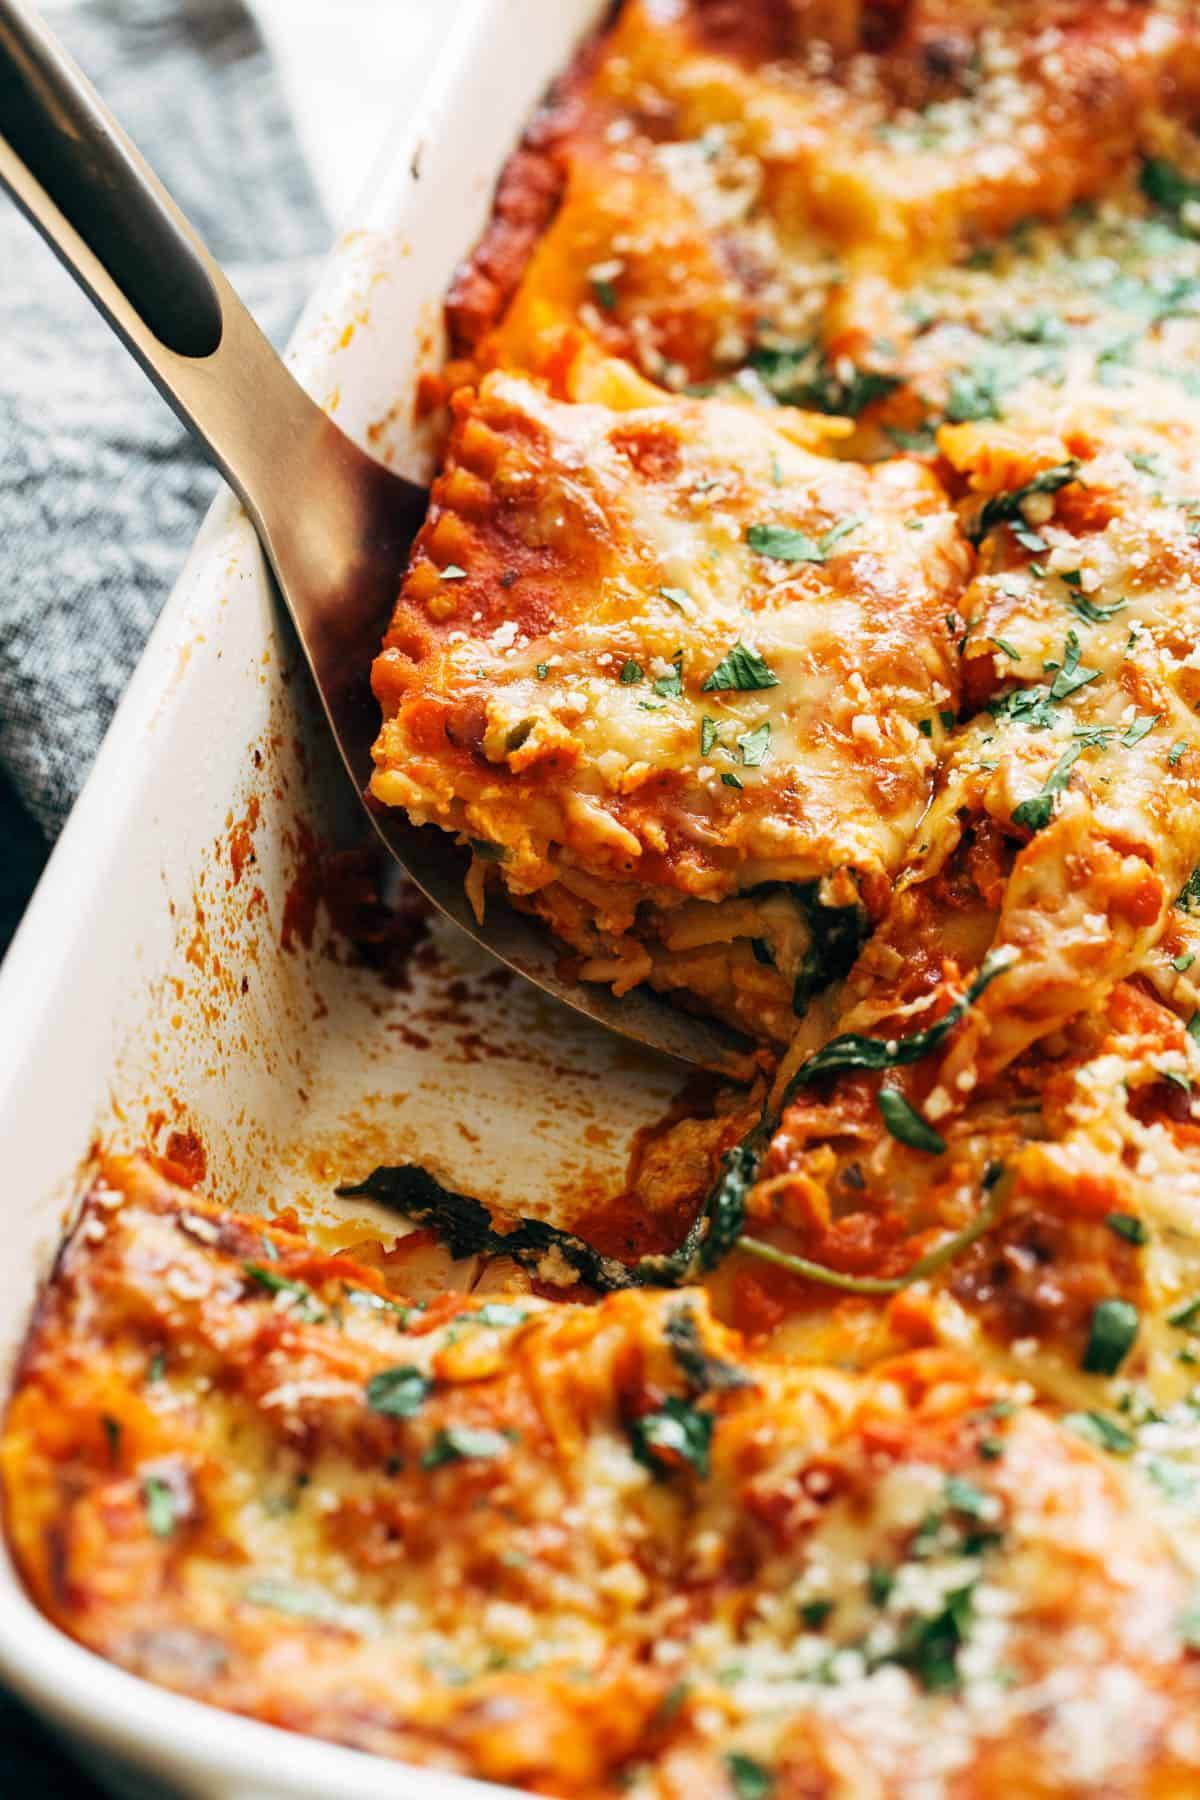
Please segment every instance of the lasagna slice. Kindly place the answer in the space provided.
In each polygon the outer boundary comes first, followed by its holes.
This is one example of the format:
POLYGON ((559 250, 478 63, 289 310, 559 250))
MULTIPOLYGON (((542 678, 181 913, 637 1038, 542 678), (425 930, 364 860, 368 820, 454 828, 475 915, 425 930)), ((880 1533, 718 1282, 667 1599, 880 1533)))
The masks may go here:
POLYGON ((783 391, 794 403, 841 415, 874 414, 905 377, 897 355, 914 329, 903 299, 921 279, 982 255, 1036 219, 1059 220, 1117 183, 1138 155, 1174 155, 1176 126, 1200 93, 1200 36, 1187 8, 1167 6, 981 3, 786 7, 772 0, 736 7, 632 0, 605 38, 582 58, 501 182, 494 225, 454 285, 448 310, 457 349, 484 365, 536 366, 542 332, 567 320, 669 387, 737 375, 763 401, 783 391))
POLYGON ((406 1303, 373 1270, 314 1248, 296 1232, 209 1207, 137 1163, 109 1164, 62 1253, 25 1350, 0 1452, 9 1531, 23 1576, 46 1614, 87 1647, 180 1693, 358 1748, 577 1800, 714 1796, 959 1792, 1007 1800, 1035 1769, 1040 1795, 1188 1793, 1200 1779, 1191 1577, 1128 1465, 953 1353, 918 1351, 859 1375, 760 1356, 712 1320, 701 1291, 620 1293, 595 1306, 552 1303, 528 1293, 406 1303))
POLYGON ((815 454, 809 444, 828 427, 793 412, 663 395, 623 365, 579 355, 569 366, 569 400, 528 378, 497 371, 456 400, 454 433, 373 680, 384 714, 371 790, 377 801, 456 833, 474 852, 469 886, 480 909, 489 879, 546 919, 574 953, 581 979, 672 989, 758 1036, 783 1040, 813 991, 850 964, 867 921, 879 914, 929 798, 937 754, 956 705, 955 607, 970 562, 955 517, 934 477, 913 461, 867 469, 815 454))

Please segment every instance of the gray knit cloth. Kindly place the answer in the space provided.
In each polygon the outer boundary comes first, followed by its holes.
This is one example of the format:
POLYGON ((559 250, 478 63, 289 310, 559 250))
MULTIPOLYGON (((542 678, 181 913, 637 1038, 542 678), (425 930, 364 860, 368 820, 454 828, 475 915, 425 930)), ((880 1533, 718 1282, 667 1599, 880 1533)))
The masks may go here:
MULTIPOLYGON (((63 823, 217 482, 182 428, 30 226, 0 193, 0 952, 40 858, 39 838, 52 838, 63 823)), ((282 95, 254 24, 236 0, 43 0, 42 11, 182 206, 269 335, 283 339, 313 278, 328 232, 299 153, 282 95)))

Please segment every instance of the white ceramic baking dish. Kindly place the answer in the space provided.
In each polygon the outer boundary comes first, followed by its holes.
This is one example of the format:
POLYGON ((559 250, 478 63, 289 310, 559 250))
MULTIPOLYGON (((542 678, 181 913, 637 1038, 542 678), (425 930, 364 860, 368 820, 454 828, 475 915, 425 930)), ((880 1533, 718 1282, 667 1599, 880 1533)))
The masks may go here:
MULTIPOLYGON (((3 1147, 5 1253, 0 1266, 0 1339, 9 1369, 95 1144, 162 1146, 172 1128, 196 1133, 208 1154, 207 1188, 231 1204, 295 1204, 320 1227, 347 1216, 332 1187, 382 1162, 421 1158, 455 1186, 566 1215, 579 1200, 619 1185, 634 1131, 662 1113, 681 1085, 681 1070, 626 1047, 498 972, 450 927, 401 992, 350 961, 321 919, 308 934, 301 904, 310 837, 330 844, 358 838, 361 817, 315 726, 311 698, 271 595, 254 535, 233 501, 216 503, 151 640, 0 977, 0 1143, 3 1147)), ((291 355, 300 378, 352 434, 406 473, 428 473, 412 416, 416 375, 441 356, 440 301, 455 263, 484 227, 497 171, 544 88, 601 10, 595 0, 468 0, 416 111, 400 131, 301 324, 291 355)), ((7 1560, 0 1564, 0 1674, 46 1716, 87 1745, 116 1792, 232 1797, 485 1795, 497 1789, 403 1767, 226 1715, 145 1684, 72 1644, 31 1608, 7 1560)))

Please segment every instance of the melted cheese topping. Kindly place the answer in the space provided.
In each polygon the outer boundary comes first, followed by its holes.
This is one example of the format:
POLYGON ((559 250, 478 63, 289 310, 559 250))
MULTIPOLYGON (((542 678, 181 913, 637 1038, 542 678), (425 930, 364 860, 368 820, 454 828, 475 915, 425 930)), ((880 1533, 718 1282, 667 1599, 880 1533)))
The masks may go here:
MULTIPOLYGON (((1131 1791, 1182 1792, 1200 1776, 1199 1680, 1179 1636, 1191 1581, 1160 1522, 1140 1509, 1122 1468, 951 1353, 915 1353, 855 1377, 756 1355, 711 1320, 702 1294, 625 1293, 590 1308, 525 1296, 404 1307, 369 1270, 261 1222, 208 1209, 137 1163, 109 1164, 61 1258, 28 1346, 1 1456, 10 1532, 25 1576, 46 1611, 85 1644, 177 1690, 357 1746, 562 1795, 745 1793, 748 1782, 779 1783, 782 1792, 1011 1795, 1037 1767, 1045 1792, 1131 1791)), ((1159 1424, 1159 1437, 1190 1430, 1183 1416, 1159 1424)))
MULTIPOLYGON (((812 454, 805 418, 710 400, 669 400, 604 364, 578 377, 619 404, 554 400, 530 380, 497 372, 459 406, 457 428, 374 681, 386 713, 371 790, 379 800, 463 834, 517 896, 539 896, 556 883, 593 910, 590 974, 630 985, 614 941, 648 902, 667 960, 704 942, 776 937, 753 906, 710 922, 694 907, 680 920, 669 915, 688 900, 714 904, 772 886, 852 876, 846 899, 887 889, 928 801, 937 749, 956 701, 949 625, 967 566, 954 515, 926 470, 903 459, 869 471, 812 454)), ((578 941, 561 895, 540 901, 565 936, 578 941)))

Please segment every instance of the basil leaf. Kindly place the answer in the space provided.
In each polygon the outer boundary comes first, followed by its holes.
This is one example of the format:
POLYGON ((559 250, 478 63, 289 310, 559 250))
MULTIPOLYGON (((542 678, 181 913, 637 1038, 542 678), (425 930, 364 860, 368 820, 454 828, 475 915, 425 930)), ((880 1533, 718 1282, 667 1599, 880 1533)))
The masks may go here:
POLYGON ((1200 183, 1189 180, 1170 162, 1161 158, 1150 158, 1144 163, 1139 176, 1139 185, 1143 194, 1154 204, 1174 214, 1180 213, 1184 207, 1200 199, 1200 183))
POLYGON ((843 356, 833 361, 813 343, 785 345, 758 345, 751 351, 750 364, 773 396, 783 403, 822 412, 857 418, 869 405, 895 391, 902 378, 887 371, 850 365, 843 356))
POLYGON ((942 1155, 946 1148, 945 1140, 911 1105, 899 1092, 891 1088, 881 1088, 876 1099, 885 1125, 891 1135, 906 1146, 931 1154, 942 1155))
POLYGON ((432 1470, 449 1463, 466 1460, 494 1460, 507 1454, 511 1447, 511 1441, 500 1433, 486 1428, 451 1425, 438 1430, 421 1459, 421 1469, 432 1470))
POLYGON ((685 1302, 674 1308, 667 1317, 665 1334, 674 1359, 695 1393, 734 1391, 755 1385, 752 1378, 735 1365, 709 1354, 704 1347, 693 1307, 685 1302))
POLYGON ((1010 966, 1010 957, 1003 952, 989 954, 963 995, 931 1026, 897 1039, 886 1039, 849 1034, 836 1037, 803 1063, 788 1085, 784 1101, 785 1107, 797 1090, 828 1074, 850 1069, 878 1071, 915 1063, 940 1045, 990 984, 1010 966))
POLYGON ((682 652, 675 656, 672 674, 656 679, 653 684, 653 692, 664 699, 680 698, 682 694, 682 652))
POLYGON ((1200 864, 1192 871, 1183 887, 1173 903, 1176 909, 1186 913, 1200 913, 1200 864))
POLYGON ((766 523, 751 524, 746 533, 746 541, 752 551, 779 561, 807 563, 825 563, 838 543, 862 523, 861 517, 852 517, 838 523, 816 539, 797 529, 766 523))
POLYGON ((718 727, 715 721, 706 716, 702 718, 700 730, 700 755, 707 756, 711 751, 718 740, 718 727))
POLYGON ((619 680, 622 685, 636 685, 644 679, 644 672, 641 666, 633 659, 629 659, 622 665, 619 675, 619 680))
POLYGON ((767 1800, 775 1788, 775 1778, 772 1772, 755 1759, 741 1752, 731 1751, 726 1754, 725 1760, 730 1782, 737 1800, 767 1800))
POLYGON ((1093 624, 1100 624, 1108 621, 1127 606, 1128 600, 1122 599, 1107 605, 1102 605, 1078 594, 1070 596, 1070 603, 1074 611, 1086 621, 1093 624))
POLYGON ((1069 1413, 1062 1418, 1063 1425, 1094 1445, 1115 1455, 1129 1455, 1136 1449, 1136 1439, 1119 1424, 1100 1412, 1088 1410, 1069 1413))
POLYGON ((1081 1366, 1085 1372, 1107 1375, 1114 1374, 1132 1347, 1137 1335, 1140 1321, 1137 1309, 1128 1302, 1118 1299, 1108 1299, 1098 1303, 1092 1311, 1088 1341, 1081 1366))
POLYGON ((1144 1221, 1135 1215, 1114 1211, 1106 1215, 1105 1224, 1118 1236, 1127 1242, 1136 1246, 1144 1245, 1147 1241, 1148 1233, 1144 1221))
POLYGON ((756 767, 761 765, 768 754, 771 735, 771 725, 769 721, 765 721, 750 732, 739 736, 736 741, 741 751, 743 766, 756 767))
POLYGON ((1159 714, 1149 715, 1140 713, 1119 739, 1123 747, 1133 747, 1150 733, 1163 716, 1159 714))
POLYGON ((1067 787, 1071 770, 1086 746, 1082 743, 1074 743, 1066 750, 1045 782, 1039 794, 1019 804, 1013 810, 1012 819, 1015 824, 1035 834, 1049 823, 1054 811, 1054 796, 1067 787))
POLYGON ((713 1425, 712 1416, 699 1410, 686 1401, 670 1396, 657 1408, 633 1420, 628 1427, 633 1453, 637 1460, 658 1476, 670 1474, 682 1463, 689 1464, 702 1479, 709 1474, 709 1456, 713 1425))
POLYGON ((1072 629, 1067 632, 1062 665, 1055 675, 1050 688, 1051 701, 1062 701, 1098 677, 1100 670, 1080 665, 1080 643, 1077 633, 1072 629))
POLYGON ((751 691, 770 688, 778 684, 778 679, 758 651, 739 640, 702 684, 702 692, 723 691, 751 691))
POLYGON ((177 1521, 175 1496, 171 1486, 162 1478, 151 1475, 144 1478, 141 1485, 142 1498, 148 1524, 151 1531, 156 1537, 163 1538, 171 1537, 176 1527, 177 1521))
POLYGON ((317 1323, 324 1319, 326 1315, 311 1288, 301 1281, 289 1279, 262 1265, 246 1262, 243 1266, 243 1272, 250 1280, 271 1293, 286 1296, 297 1317, 306 1322, 317 1323))
POLYGON ((1041 472, 1029 482, 1018 488, 993 495, 985 504, 970 535, 976 544, 997 524, 1022 518, 1021 507, 1024 501, 1035 495, 1053 493, 1075 480, 1079 466, 1078 459, 1071 459, 1041 472))
POLYGON ((397 1365, 377 1373, 366 1384, 365 1393, 368 1406, 372 1411, 385 1416, 397 1418, 411 1418, 419 1412, 431 1390, 431 1383, 421 1370, 411 1365, 397 1365))

